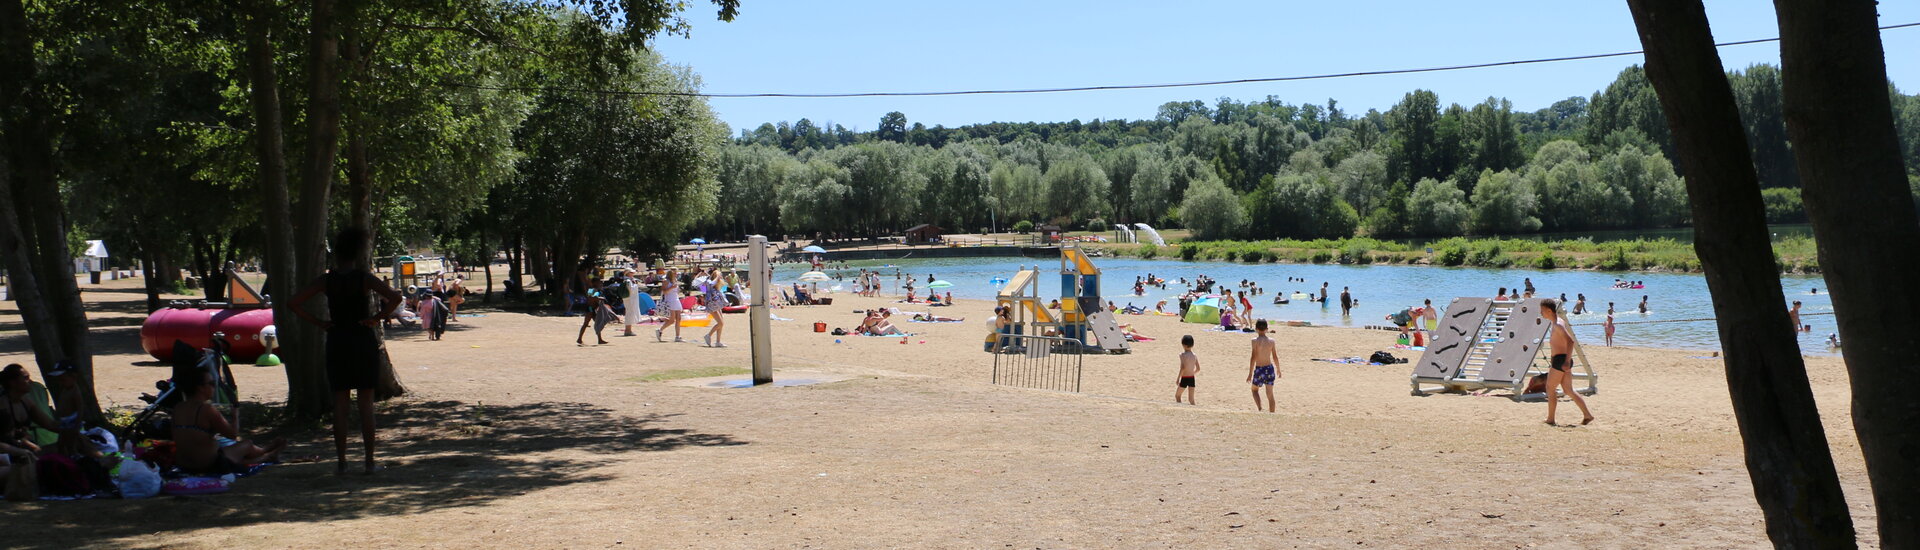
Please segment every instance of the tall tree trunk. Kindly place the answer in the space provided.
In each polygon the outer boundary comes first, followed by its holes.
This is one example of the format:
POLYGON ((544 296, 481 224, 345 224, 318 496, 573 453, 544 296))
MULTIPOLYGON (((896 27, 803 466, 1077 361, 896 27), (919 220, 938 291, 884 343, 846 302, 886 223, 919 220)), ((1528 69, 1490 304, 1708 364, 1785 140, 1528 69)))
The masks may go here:
POLYGON ((82 378, 83 414, 91 420, 99 420, 99 409, 92 382, 92 359, 87 337, 87 322, 67 243, 64 207, 55 178, 51 134, 52 107, 36 84, 37 63, 33 49, 34 41, 22 0, 0 0, 0 76, 0 119, 0 134, 4 134, 11 199, 34 207, 23 212, 16 208, 17 236, 30 258, 32 274, 59 347, 55 355, 36 357, 43 372, 56 359, 65 359, 77 365, 82 378))
POLYGON ((146 298, 147 310, 150 314, 162 308, 163 304, 161 297, 162 289, 160 279, 152 270, 151 266, 155 265, 150 252, 142 255, 142 263, 149 267, 143 282, 146 298))
MULTIPOLYGON (((304 325, 287 301, 307 281, 298 276, 293 251, 293 233, 282 126, 283 117, 273 50, 268 31, 275 10, 273 0, 240 0, 247 14, 245 60, 250 86, 250 96, 255 133, 258 185, 262 221, 265 225, 264 267, 267 274, 266 293, 281 298, 273 300, 274 317, 283 355, 287 358, 284 368, 289 384, 289 404, 294 402, 319 369, 319 363, 308 363, 322 344, 313 331, 299 329, 304 325)), ((315 403, 304 403, 309 408, 323 406, 315 403)))
POLYGON ((1695 247, 1703 266, 1716 313, 1733 407, 1742 437, 1749 474, 1773 544, 1785 548, 1853 548, 1855 534, 1790 322, 1772 253, 1759 187, 1732 91, 1722 68, 1700 0, 1628 0, 1646 55, 1646 72, 1657 92, 1675 142, 1680 166, 1684 169, 1696 234, 1695 247))
MULTIPOLYGON (((312 0, 308 37, 308 102, 305 116, 308 133, 299 200, 293 209, 295 223, 293 247, 296 281, 314 280, 326 271, 329 197, 336 169, 336 156, 341 115, 338 68, 338 17, 335 0, 312 0)), ((321 347, 324 336, 317 327, 299 324, 295 331, 301 333, 300 339, 314 345, 293 352, 287 362, 289 375, 289 407, 296 416, 315 419, 330 411, 331 394, 324 369, 324 358, 321 347)), ((324 309, 326 299, 308 301, 312 309, 324 309)))
POLYGON ((53 323, 33 268, 34 254, 21 237, 9 175, 5 169, 5 163, 0 163, 0 253, 4 253, 4 265, 9 275, 7 289, 10 298, 19 307, 30 345, 36 358, 51 358, 60 355, 60 344, 56 336, 58 329, 53 323))
MULTIPOLYGON (((367 240, 364 244, 362 262, 369 266, 373 265, 374 220, 371 207, 373 192, 370 163, 365 142, 368 125, 364 119, 364 110, 358 105, 346 111, 347 161, 348 192, 350 203, 350 225, 362 231, 367 240)), ((388 352, 383 326, 380 331, 375 398, 382 401, 406 395, 407 390, 399 378, 388 352)), ((355 75, 365 75, 356 67, 362 62, 357 35, 350 32, 341 43, 343 65, 355 68, 355 75)), ((369 293, 369 311, 380 311, 382 306, 380 297, 369 293)), ((349 101, 359 98, 350 92, 349 101)))
POLYGON ((1909 195, 1887 87, 1887 75, 1874 2, 1811 2, 1803 0, 1775 0, 1781 34, 1783 101, 1787 128, 1801 177, 1803 200, 1814 229, 1820 262, 1830 289, 1852 389, 1852 416, 1872 486, 1881 543, 1885 548, 1920 548, 1920 403, 1904 385, 1920 376, 1920 361, 1911 348, 1920 332, 1920 267, 1913 254, 1920 239, 1920 218, 1909 195))

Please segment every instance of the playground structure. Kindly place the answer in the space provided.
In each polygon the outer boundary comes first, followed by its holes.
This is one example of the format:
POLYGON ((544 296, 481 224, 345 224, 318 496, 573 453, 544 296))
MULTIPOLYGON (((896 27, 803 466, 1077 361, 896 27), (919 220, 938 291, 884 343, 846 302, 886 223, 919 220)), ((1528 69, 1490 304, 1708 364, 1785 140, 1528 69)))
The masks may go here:
POLYGON ((434 273, 443 273, 453 271, 445 258, 420 256, 401 255, 395 257, 393 261, 393 287, 400 288, 417 285, 421 276, 434 273))
POLYGON ((241 278, 230 263, 226 268, 228 302, 174 302, 166 308, 154 312, 143 322, 140 333, 143 349, 159 361, 173 360, 176 339, 195 349, 212 349, 216 338, 221 340, 228 355, 235 361, 259 361, 263 364, 279 364, 272 351, 277 347, 271 302, 260 294, 241 278))
MULTIPOLYGON (((1541 306, 1551 298, 1508 300, 1462 297, 1451 302, 1439 327, 1411 373, 1412 395, 1423 396, 1431 392, 1464 392, 1482 389, 1509 389, 1515 401, 1544 400, 1545 392, 1526 392, 1528 381, 1533 375, 1546 373, 1548 357, 1541 353, 1551 327, 1540 314, 1541 306)), ((1572 353, 1574 361, 1569 370, 1579 393, 1590 395, 1597 393, 1597 374, 1577 338, 1572 353)))
MULTIPOLYGON (((999 305, 1013 308, 1013 323, 1004 334, 1042 336, 1049 328, 1062 338, 1080 342, 1085 348, 1110 353, 1130 353, 1130 343, 1121 332, 1111 312, 1107 310, 1099 289, 1100 271, 1078 247, 1066 244, 1060 250, 1062 287, 1059 313, 1052 312, 1039 296, 1040 268, 1023 269, 1016 273, 996 295, 999 305)), ((1007 347, 1015 340, 998 333, 989 336, 988 352, 1007 347)))

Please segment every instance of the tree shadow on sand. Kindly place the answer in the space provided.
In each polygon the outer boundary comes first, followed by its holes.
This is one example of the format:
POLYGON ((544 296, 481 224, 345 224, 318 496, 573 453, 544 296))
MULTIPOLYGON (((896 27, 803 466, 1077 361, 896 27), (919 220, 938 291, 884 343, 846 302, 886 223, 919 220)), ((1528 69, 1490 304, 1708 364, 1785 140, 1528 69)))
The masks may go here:
MULTIPOLYGON (((83 546, 170 547, 166 533, 280 522, 322 522, 407 515, 481 505, 545 489, 614 479, 604 467, 630 459, 630 453, 667 451, 690 446, 729 446, 746 444, 731 437, 659 426, 674 415, 625 416, 590 404, 554 402, 499 406, 447 401, 397 403, 381 410, 381 452, 391 469, 368 477, 358 474, 358 440, 355 434, 349 457, 356 461, 345 476, 334 476, 334 461, 271 466, 258 475, 235 482, 232 492, 213 496, 67 502, 0 503, 7 517, 10 548, 49 549, 83 546)), ((320 449, 331 456, 330 432, 318 430, 300 434, 304 452, 320 449)))

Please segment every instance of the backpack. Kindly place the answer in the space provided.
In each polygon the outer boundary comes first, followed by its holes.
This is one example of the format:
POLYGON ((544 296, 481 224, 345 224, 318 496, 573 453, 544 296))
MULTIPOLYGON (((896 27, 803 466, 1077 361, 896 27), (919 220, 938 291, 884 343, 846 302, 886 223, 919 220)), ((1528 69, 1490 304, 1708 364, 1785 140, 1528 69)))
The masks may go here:
POLYGON ((1379 364, 1393 364, 1406 362, 1405 360, 1396 358, 1388 352, 1382 351, 1375 351, 1369 358, 1369 362, 1379 364))

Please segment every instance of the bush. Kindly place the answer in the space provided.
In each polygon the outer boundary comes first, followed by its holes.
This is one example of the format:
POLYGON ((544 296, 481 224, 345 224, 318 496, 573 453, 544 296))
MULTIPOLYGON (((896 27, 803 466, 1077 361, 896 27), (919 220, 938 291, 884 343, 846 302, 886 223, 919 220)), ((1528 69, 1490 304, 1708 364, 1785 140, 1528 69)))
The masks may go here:
POLYGON ((1506 255, 1499 241, 1487 241, 1476 244, 1468 258, 1468 263, 1474 266, 1483 267, 1509 267, 1512 263, 1511 258, 1506 255))
POLYGON ((1158 255, 1159 251, 1157 246, 1151 243, 1145 243, 1140 246, 1137 251, 1138 257, 1146 259, 1153 259, 1158 255))
POLYGON ((1105 219, 1101 218, 1093 218, 1086 221, 1086 230, 1092 232, 1099 232, 1114 231, 1113 227, 1107 223, 1105 219))
POLYGON ((1031 232, 1035 225, 1030 221, 1023 220, 1015 223, 1011 228, 1013 232, 1023 234, 1031 232))
POLYGON ((1617 245, 1611 247, 1598 263, 1598 268, 1606 270, 1624 270, 1629 269, 1629 260, 1627 256, 1625 245, 1617 245))
POLYGON ((1191 261, 1195 259, 1203 246, 1198 243, 1184 243, 1179 246, 1179 255, 1182 260, 1191 261))
POLYGON ((990 233, 990 228, 983 226, 979 228, 979 234, 985 235, 990 233))
POLYGON ((1556 269, 1558 261, 1551 249, 1535 259, 1534 266, 1541 269, 1556 269))
POLYGON ((1364 244, 1358 243, 1352 243, 1340 250, 1339 262, 1343 264, 1366 264, 1371 262, 1370 250, 1364 244))
POLYGON ((1333 261, 1334 257, 1333 251, 1322 249, 1320 250, 1315 250, 1310 259, 1311 262, 1317 264, 1323 264, 1333 261))
POLYGON ((1439 264, 1447 266, 1459 266, 1464 264, 1467 259, 1468 253, 1467 249, 1464 243, 1450 243, 1439 249, 1438 254, 1439 264))

